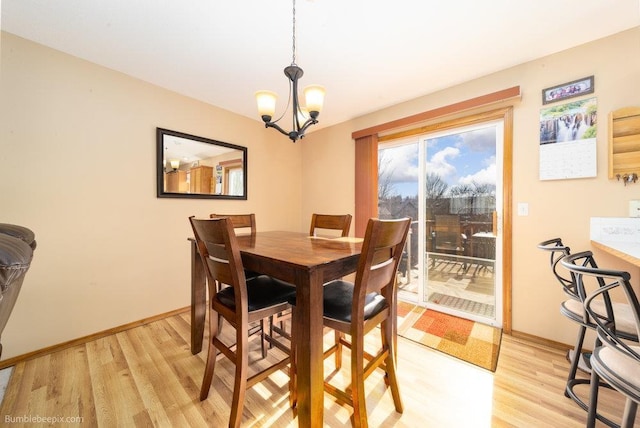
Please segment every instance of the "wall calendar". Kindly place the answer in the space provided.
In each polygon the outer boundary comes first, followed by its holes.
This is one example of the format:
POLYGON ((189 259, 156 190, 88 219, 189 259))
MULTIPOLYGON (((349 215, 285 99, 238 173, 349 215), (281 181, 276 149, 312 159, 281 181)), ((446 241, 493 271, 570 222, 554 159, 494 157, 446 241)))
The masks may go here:
POLYGON ((551 180, 595 177, 597 173, 597 150, 596 141, 597 117, 596 98, 577 101, 559 105, 541 110, 540 119, 540 139, 539 176, 540 180, 551 180))

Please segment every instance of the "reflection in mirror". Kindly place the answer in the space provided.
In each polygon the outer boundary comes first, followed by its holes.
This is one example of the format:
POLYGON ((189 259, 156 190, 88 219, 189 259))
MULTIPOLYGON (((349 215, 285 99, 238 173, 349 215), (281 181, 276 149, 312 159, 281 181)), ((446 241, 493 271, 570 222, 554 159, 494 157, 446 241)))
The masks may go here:
POLYGON ((247 199, 247 148, 227 143, 160 128, 157 129, 157 197, 194 198, 247 199))

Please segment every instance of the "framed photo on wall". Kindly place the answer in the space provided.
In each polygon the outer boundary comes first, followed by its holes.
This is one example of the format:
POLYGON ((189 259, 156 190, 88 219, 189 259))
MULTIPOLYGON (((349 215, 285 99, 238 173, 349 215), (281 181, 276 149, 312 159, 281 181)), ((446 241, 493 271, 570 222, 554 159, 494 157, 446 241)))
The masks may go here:
POLYGON ((591 76, 580 79, 557 86, 547 88, 542 90, 542 101, 543 105, 570 98, 592 93, 594 92, 594 76, 591 76))

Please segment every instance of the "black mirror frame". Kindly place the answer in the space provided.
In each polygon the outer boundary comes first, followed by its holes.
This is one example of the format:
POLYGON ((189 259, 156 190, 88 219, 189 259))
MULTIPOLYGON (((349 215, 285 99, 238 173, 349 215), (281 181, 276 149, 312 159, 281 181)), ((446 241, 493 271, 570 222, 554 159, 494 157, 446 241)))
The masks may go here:
POLYGON ((247 147, 236 145, 220 141, 157 127, 156 140, 157 158, 156 162, 157 170, 157 198, 182 198, 205 199, 245 200, 247 200, 248 178, 247 155, 247 147), (164 188, 164 167, 163 163, 164 141, 164 135, 169 135, 204 143, 221 146, 241 151, 243 155, 243 195, 239 196, 235 195, 223 195, 195 193, 188 193, 166 192, 164 188))

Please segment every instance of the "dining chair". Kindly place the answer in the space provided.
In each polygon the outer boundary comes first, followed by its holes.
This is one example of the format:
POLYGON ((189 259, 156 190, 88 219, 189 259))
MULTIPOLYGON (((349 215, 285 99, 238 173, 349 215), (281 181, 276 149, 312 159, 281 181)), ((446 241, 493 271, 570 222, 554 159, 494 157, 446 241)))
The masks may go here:
POLYGON ((208 281, 210 299, 209 306, 209 325, 210 331, 208 353, 200 394, 200 401, 205 400, 208 396, 213 377, 218 350, 235 364, 235 374, 229 423, 229 427, 239 427, 241 422, 246 390, 288 364, 290 359, 288 349, 283 347, 287 356, 249 376, 249 365, 248 328, 249 324, 269 317, 290 307, 288 301, 295 292, 294 286, 265 275, 260 275, 248 281, 246 280, 239 248, 231 219, 225 217, 217 219, 199 219, 189 217, 208 281), (224 318, 235 330, 235 342, 228 345, 221 335, 220 322, 224 318), (229 286, 218 290, 215 285, 218 281, 229 286))
POLYGON ((630 283, 630 274, 624 271, 605 269, 585 265, 583 261, 590 256, 589 251, 566 257, 562 263, 575 277, 579 294, 584 296, 584 306, 586 314, 596 325, 597 338, 591 359, 591 374, 587 426, 594 427, 597 419, 609 426, 633 427, 638 404, 640 400, 640 347, 637 343, 637 339, 640 335, 640 306, 636 295, 630 283), (615 389, 626 397, 621 425, 597 413, 598 392, 600 387, 615 389), (636 339, 630 342, 626 334, 636 339))
MULTIPOLYGON (((238 232, 242 233, 248 233, 255 238, 256 232, 256 219, 254 213, 246 214, 222 214, 212 213, 209 218, 218 218, 227 217, 231 220, 236 236, 238 232)), ((245 269, 245 275, 248 280, 259 275, 259 273, 248 270, 245 269)))
MULTIPOLYGON (((323 288, 323 326, 336 330, 343 335, 324 353, 324 359, 335 353, 340 354, 343 345, 351 350, 350 369, 350 385, 344 389, 340 389, 329 382, 329 377, 324 382, 325 391, 335 397, 339 403, 350 405, 353 409, 352 424, 356 427, 368 427, 364 380, 379 367, 385 371, 385 385, 390 388, 396 411, 402 414, 403 408, 396 372, 397 315, 397 271, 411 222, 410 217, 397 220, 369 219, 356 272, 355 282, 336 280, 325 284, 323 288), (381 346, 374 356, 364 350, 364 336, 380 325, 381 346), (350 342, 343 336, 350 336, 350 342)), ((292 346, 291 381, 290 385, 292 406, 296 404, 296 379, 295 350, 292 346)), ((293 344, 297 341, 297 318, 295 296, 291 296, 290 302, 293 306, 293 321, 292 326, 293 344)), ((341 369, 341 363, 337 362, 336 369, 341 369)))
POLYGON ((325 233, 328 230, 340 231, 340 237, 348 237, 352 218, 351 214, 339 215, 333 215, 313 213, 310 226, 310 236, 318 236, 318 228, 325 233))
POLYGON ((445 214, 447 215, 435 215, 434 235, 435 239, 434 246, 435 252, 456 255, 464 255, 467 242, 467 238, 462 227, 460 215, 445 214))
POLYGON ((234 229, 237 233, 239 229, 243 229, 246 233, 247 229, 251 235, 255 236, 256 232, 256 219, 254 213, 246 214, 222 214, 212 213, 209 218, 216 218, 227 217, 230 219, 234 229))
MULTIPOLYGON (((339 237, 347 237, 349 234, 352 217, 350 214, 339 215, 327 214, 321 214, 313 213, 311 219, 309 236, 318 236, 318 229, 325 237, 328 231, 339 231, 339 237)), ((276 315, 271 319, 268 338, 275 340, 276 334, 284 337, 290 339, 290 333, 287 332, 284 323, 292 317, 291 311, 287 311, 276 315)))
POLYGON ((460 215, 445 214, 435 215, 435 220, 433 230, 431 235, 433 251, 428 255, 431 261, 430 265, 433 269, 437 263, 444 263, 447 265, 459 265, 458 274, 466 273, 470 266, 466 258, 460 256, 468 256, 469 248, 468 238, 463 229, 460 215))
MULTIPOLYGON (((236 234, 241 233, 248 233, 252 236, 255 236, 256 232, 256 219, 254 213, 246 214, 221 214, 213 213, 208 217, 213 218, 218 218, 227 217, 230 219, 236 234)), ((273 346, 267 346, 268 341, 265 323, 269 321, 264 319, 249 328, 249 336, 260 334, 262 354, 263 358, 267 356, 267 348, 273 346)), ((248 280, 259 276, 259 273, 248 270, 245 269, 245 278, 248 280)), ((225 284, 216 283, 216 287, 219 291, 220 288, 225 286, 225 284)))

